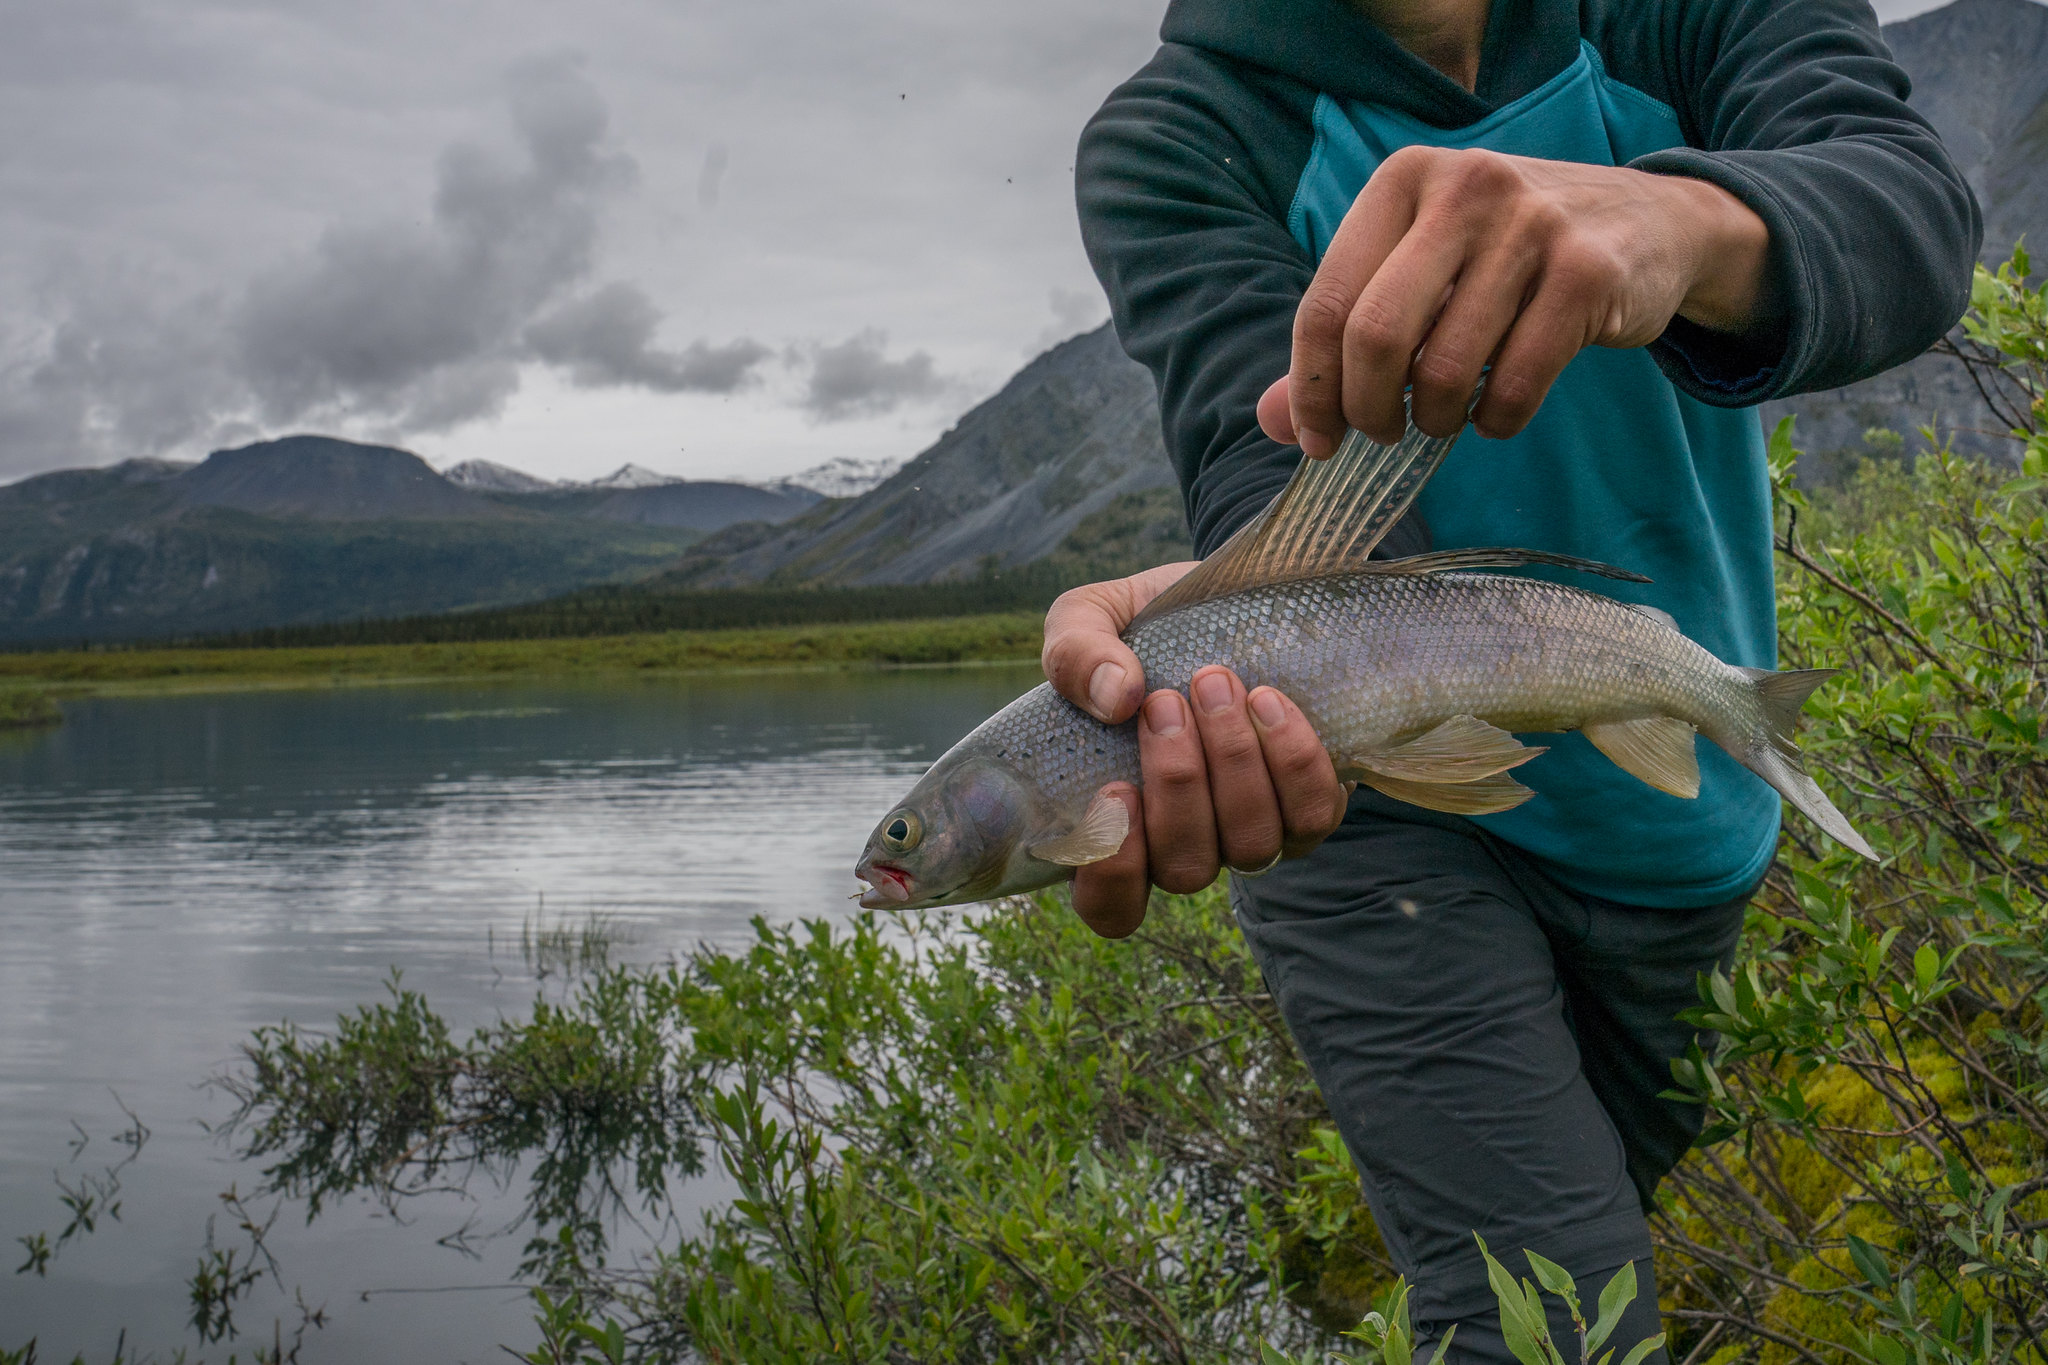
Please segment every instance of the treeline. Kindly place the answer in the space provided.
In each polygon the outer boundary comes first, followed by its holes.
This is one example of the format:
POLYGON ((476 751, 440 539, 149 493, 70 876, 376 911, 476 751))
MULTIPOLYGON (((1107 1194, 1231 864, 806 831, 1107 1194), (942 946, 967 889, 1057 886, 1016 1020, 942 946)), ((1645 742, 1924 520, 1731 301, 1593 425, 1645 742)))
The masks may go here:
POLYGON ((1070 582, 1053 567, 1030 566, 1023 570, 949 583, 844 587, 756 588, 679 590, 647 585, 621 585, 592 588, 529 604, 456 613, 272 628, 214 635, 178 642, 203 648, 295 648, 340 645, 459 643, 946 617, 1044 609, 1070 582))

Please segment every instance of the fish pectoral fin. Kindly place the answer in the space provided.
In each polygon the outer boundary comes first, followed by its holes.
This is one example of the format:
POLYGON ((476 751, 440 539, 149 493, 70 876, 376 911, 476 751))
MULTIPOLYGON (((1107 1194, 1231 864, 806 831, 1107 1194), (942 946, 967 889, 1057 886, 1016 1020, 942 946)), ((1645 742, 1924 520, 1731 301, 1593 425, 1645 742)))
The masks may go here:
POLYGON ((1380 752, 1346 756, 1342 765, 1408 783, 1463 784, 1486 778, 1529 761, 1547 750, 1523 744, 1509 733, 1467 714, 1454 716, 1421 735, 1391 749, 1380 752))
POLYGON ((1118 852, 1128 835, 1130 826, 1129 810, 1121 800, 1106 793, 1098 793, 1075 828, 1066 834, 1031 845, 1027 852, 1041 861, 1068 866, 1082 866, 1103 860, 1118 852))
POLYGON ((1581 727, 1588 740, 1619 767, 1660 791, 1686 799, 1698 798, 1700 777, 1695 750, 1695 730, 1690 724, 1667 715, 1624 720, 1600 721, 1581 727))
POLYGON ((1535 795, 1531 789, 1503 773, 1461 783, 1420 782, 1387 776, 1376 772, 1362 772, 1360 781, 1391 798, 1427 809, 1462 815, 1491 814, 1515 808, 1535 795))

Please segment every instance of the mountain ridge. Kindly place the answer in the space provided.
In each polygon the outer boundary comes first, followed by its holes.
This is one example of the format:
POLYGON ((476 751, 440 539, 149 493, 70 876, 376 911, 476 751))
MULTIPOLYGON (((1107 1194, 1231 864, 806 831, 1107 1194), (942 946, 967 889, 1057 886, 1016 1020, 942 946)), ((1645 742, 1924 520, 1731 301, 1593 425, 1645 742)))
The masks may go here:
POLYGON ((47 473, 0 487, 0 641, 134 638, 149 635, 216 633, 262 627, 510 604, 659 570, 703 534, 746 518, 785 519, 815 503, 819 497, 718 482, 519 493, 482 491, 450 482, 410 451, 300 434, 215 452, 199 463, 147 460, 47 473))

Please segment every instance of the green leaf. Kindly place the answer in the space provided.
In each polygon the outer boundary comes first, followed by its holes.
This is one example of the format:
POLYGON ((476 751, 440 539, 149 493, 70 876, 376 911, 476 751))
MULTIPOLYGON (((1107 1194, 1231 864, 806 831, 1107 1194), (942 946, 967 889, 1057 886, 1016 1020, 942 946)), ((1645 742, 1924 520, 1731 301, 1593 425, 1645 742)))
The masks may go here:
POLYGON ((1259 1343, 1260 1359, 1261 1365, 1299 1365, 1293 1358, 1278 1350, 1262 1339, 1259 1343))
POLYGON ((1882 1291, 1888 1291, 1892 1284, 1892 1277, 1887 1263, 1881 1253, 1869 1243, 1860 1237, 1850 1235, 1847 1240, 1850 1256, 1858 1269, 1872 1286, 1882 1291))
POLYGON ((1637 1276, 1634 1263, 1630 1262, 1620 1268, 1600 1292, 1598 1320, 1587 1335, 1586 1348, 1588 1353, 1597 1351, 1608 1339, 1619 1323, 1624 1312, 1638 1295, 1637 1276))
POLYGON ((1447 1330, 1431 1359, 1431 1365, 1446 1365, 1449 1350, 1457 1329, 1455 1324, 1447 1330))
POLYGON ((1487 1268, 1489 1281, 1499 1305, 1503 1336, 1510 1350, 1523 1365, 1554 1365, 1546 1351, 1547 1325, 1539 1314, 1535 1324, 1528 1321, 1528 1305, 1521 1287, 1501 1263, 1492 1256, 1483 1239, 1474 1233, 1487 1268))
POLYGON ((1660 1333, 1653 1337, 1644 1339, 1623 1358, 1621 1365, 1639 1365, 1653 1351, 1661 1347, 1666 1339, 1666 1334, 1660 1333))
POLYGON ((1538 1281, 1545 1290, 1565 1300, 1572 1309, 1575 1319, 1578 1315, 1576 1289, 1574 1279, 1564 1268, 1530 1250, 1525 1250, 1525 1255, 1530 1263, 1538 1281))

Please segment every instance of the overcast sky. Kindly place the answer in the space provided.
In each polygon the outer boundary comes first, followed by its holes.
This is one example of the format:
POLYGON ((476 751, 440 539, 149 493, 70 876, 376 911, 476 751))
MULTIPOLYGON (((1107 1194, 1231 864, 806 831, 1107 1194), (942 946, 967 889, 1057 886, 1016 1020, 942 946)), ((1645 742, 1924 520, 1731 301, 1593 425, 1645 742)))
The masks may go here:
MULTIPOLYGON (((579 0, 179 0, 0 0, 0 374, 0 478, 145 454, 193 457, 220 446, 304 429, 405 444, 438 465, 480 456, 552 477, 592 478, 629 461, 688 477, 772 478, 834 457, 914 454, 1043 347, 1107 316, 1074 227, 1070 155, 1080 126, 1108 89, 1151 53, 1164 0, 579 0)), ((1886 20, 1934 7, 1925 0, 1880 0, 1886 20)))

